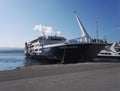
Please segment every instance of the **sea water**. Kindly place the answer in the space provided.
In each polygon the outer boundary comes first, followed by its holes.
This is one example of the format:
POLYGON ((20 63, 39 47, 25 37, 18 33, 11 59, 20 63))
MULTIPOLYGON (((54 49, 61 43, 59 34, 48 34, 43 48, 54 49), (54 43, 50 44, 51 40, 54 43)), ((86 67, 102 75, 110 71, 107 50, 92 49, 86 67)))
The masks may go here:
POLYGON ((13 70, 17 68, 18 67, 26 66, 37 65, 41 65, 46 63, 43 63, 38 60, 34 60, 26 58, 23 52, 9 52, 5 51, 7 52, 0 52, 0 71, 9 70, 13 70))

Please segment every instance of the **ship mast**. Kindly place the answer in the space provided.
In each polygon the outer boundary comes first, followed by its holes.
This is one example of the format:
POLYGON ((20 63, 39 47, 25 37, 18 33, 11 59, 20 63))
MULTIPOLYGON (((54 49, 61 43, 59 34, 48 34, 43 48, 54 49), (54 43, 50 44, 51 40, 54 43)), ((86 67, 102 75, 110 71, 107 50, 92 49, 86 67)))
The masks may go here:
POLYGON ((97 27, 96 32, 96 41, 98 44, 98 22, 96 20, 96 29, 97 27))
POLYGON ((79 26, 82 34, 81 37, 85 39, 85 42, 91 42, 92 39, 86 31, 84 27, 77 14, 75 10, 74 12, 75 16, 77 20, 79 26))

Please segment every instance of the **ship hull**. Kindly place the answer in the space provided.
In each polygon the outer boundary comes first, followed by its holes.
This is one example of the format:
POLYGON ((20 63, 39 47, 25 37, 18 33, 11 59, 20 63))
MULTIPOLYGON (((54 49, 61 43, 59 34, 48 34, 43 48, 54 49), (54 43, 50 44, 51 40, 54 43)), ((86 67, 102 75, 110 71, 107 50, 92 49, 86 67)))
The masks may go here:
POLYGON ((102 49, 104 48, 105 44, 88 43, 82 43, 84 44, 67 44, 59 46, 51 47, 44 48, 42 49, 42 53, 38 54, 30 55, 30 54, 28 55, 27 53, 27 57, 29 57, 35 59, 50 60, 58 61, 59 62, 63 62, 61 61, 66 62, 80 62, 80 61, 82 62, 87 61, 91 61, 95 56, 96 58, 97 53, 102 49))

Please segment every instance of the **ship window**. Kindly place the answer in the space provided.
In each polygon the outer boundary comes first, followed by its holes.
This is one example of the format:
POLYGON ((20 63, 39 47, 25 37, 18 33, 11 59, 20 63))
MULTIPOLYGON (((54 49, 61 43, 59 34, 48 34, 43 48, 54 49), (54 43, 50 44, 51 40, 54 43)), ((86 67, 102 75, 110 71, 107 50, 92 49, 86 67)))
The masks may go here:
POLYGON ((60 41, 64 40, 66 39, 58 38, 49 38, 49 40, 60 41))
POLYGON ((111 55, 111 53, 108 53, 108 55, 111 55))
POLYGON ((29 46, 32 47, 34 47, 34 45, 29 46))
POLYGON ((35 49, 35 51, 38 51, 38 49, 35 49))
POLYGON ((106 53, 105 53, 106 55, 108 54, 106 53))
POLYGON ((119 54, 120 56, 120 53, 118 53, 119 54))

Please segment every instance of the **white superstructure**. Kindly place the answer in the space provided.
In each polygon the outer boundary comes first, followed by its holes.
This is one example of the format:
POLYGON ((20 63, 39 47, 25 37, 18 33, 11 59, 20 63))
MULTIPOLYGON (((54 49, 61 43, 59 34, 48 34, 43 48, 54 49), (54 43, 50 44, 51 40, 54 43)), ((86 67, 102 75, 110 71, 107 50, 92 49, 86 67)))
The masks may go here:
POLYGON ((100 54, 99 52, 97 56, 100 57, 120 57, 120 43, 113 43, 112 45, 106 46, 102 51, 101 49, 100 54))
POLYGON ((28 54, 29 53, 31 55, 35 55, 33 54, 38 55, 39 55, 43 53, 43 49, 49 48, 47 50, 52 47, 55 47, 65 45, 65 43, 66 39, 64 37, 52 36, 42 36, 40 37, 39 37, 36 39, 29 42, 24 45, 26 45, 25 48, 25 53, 28 54))

